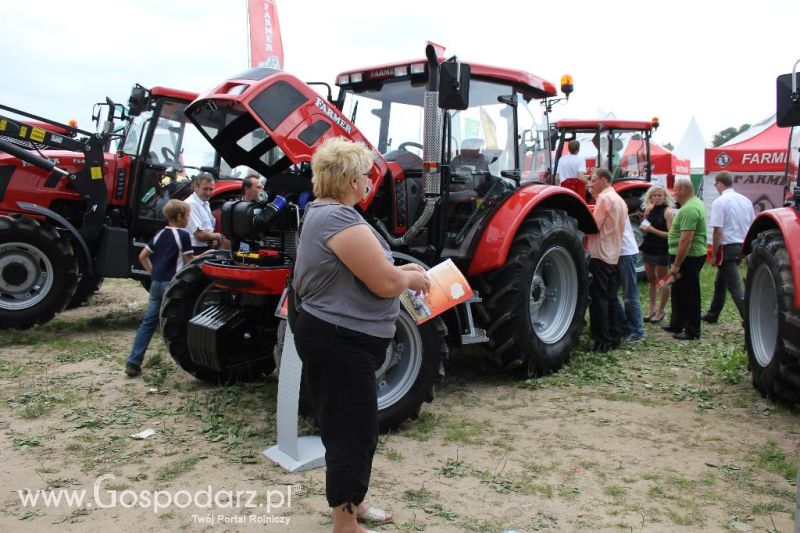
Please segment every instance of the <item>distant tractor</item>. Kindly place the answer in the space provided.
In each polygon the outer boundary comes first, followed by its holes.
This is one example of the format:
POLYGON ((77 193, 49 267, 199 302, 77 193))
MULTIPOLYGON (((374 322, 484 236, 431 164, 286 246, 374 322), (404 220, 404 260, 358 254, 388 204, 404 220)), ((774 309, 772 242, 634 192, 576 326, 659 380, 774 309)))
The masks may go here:
MULTIPOLYGON (((64 308, 80 306, 101 286, 104 277, 136 278, 147 284, 150 277, 138 262, 138 253, 165 222, 161 209, 169 198, 184 198, 191 193, 191 177, 204 170, 220 178, 231 175, 231 168, 221 166, 215 151, 193 127, 188 127, 184 110, 197 94, 163 87, 144 88, 136 84, 131 93, 127 110, 109 100, 100 106, 107 118, 101 132, 91 133, 0 104, 0 328, 24 328, 48 321, 64 308)), ((239 193, 240 180, 219 180, 211 204, 215 208, 239 193)))
MULTIPOLYGON (((656 117, 649 121, 635 121, 611 119, 593 120, 559 120, 552 125, 556 134, 555 157, 552 174, 554 180, 559 159, 567 153, 567 144, 572 140, 577 140, 581 143, 579 155, 585 159, 588 177, 597 166, 606 167, 612 174, 612 186, 626 202, 631 223, 638 243, 641 244, 643 237, 639 229, 640 219, 638 213, 641 208, 642 197, 651 184, 653 169, 650 140, 653 132, 658 128, 659 122, 656 117)), ((574 191, 592 203, 593 199, 587 197, 585 184, 576 178, 562 180, 560 185, 574 191)), ((644 265, 641 253, 635 267, 640 276, 644 276, 644 265)))
POLYGON ((549 166, 549 140, 539 138, 529 103, 557 96, 556 86, 527 72, 447 60, 429 44, 425 58, 342 72, 336 80, 341 92, 335 100, 325 99, 291 74, 266 68, 255 69, 226 81, 191 104, 186 113, 230 166, 245 165, 267 177, 268 200, 261 203, 230 202, 222 208, 223 233, 231 240, 233 254, 198 261, 178 273, 166 293, 161 312, 163 334, 170 353, 183 368, 202 379, 215 382, 254 378, 271 365, 271 349, 277 340, 275 310, 295 258, 296 230, 311 191, 310 159, 317 147, 329 137, 340 136, 363 142, 374 151, 370 193, 357 207, 392 246, 395 261, 431 266, 449 257, 466 275, 480 296, 418 327, 405 311, 397 319, 397 333, 377 374, 379 421, 383 430, 417 416, 422 402, 432 400, 434 383, 442 378, 449 347, 484 342, 494 363, 510 371, 541 374, 561 368, 581 335, 588 298, 588 256, 583 247, 584 234, 598 231, 584 200, 572 191, 530 179, 549 166), (543 156, 535 168, 524 166, 530 153, 543 156), (287 204, 273 200, 280 194, 287 204))
POLYGON ((764 396, 791 404, 800 403, 800 202, 800 177, 798 173, 798 150, 800 144, 800 95, 796 71, 796 62, 794 72, 777 77, 777 124, 782 127, 793 127, 787 165, 787 183, 796 182, 786 207, 766 210, 758 214, 749 230, 744 243, 744 254, 749 254, 745 284, 745 311, 744 322, 746 347, 754 386, 764 396))

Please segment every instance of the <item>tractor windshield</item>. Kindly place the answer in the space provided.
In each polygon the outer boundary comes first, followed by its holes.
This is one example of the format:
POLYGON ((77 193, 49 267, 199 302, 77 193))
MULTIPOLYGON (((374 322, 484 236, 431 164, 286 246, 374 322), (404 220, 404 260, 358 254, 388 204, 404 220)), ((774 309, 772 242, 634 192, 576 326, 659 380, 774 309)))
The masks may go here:
POLYGON ((198 173, 202 167, 213 167, 215 163, 215 153, 213 148, 195 127, 187 127, 188 122, 183 113, 187 103, 167 100, 155 111, 151 110, 145 111, 134 117, 128 127, 122 147, 124 153, 135 156, 141 155, 146 158, 148 166, 174 170, 192 177, 198 173), (151 125, 155 120, 155 124, 149 146, 145 149, 146 136, 151 125))
POLYGON ((637 131, 617 129, 586 130, 574 132, 567 130, 562 132, 563 140, 561 156, 568 154, 567 146, 568 140, 577 139, 580 144, 578 155, 585 160, 587 173, 591 173, 597 166, 608 168, 614 180, 623 179, 647 179, 649 156, 649 139, 646 131, 637 131))
MULTIPOLYGON (((472 78, 470 88, 469 109, 447 111, 450 116, 449 150, 444 151, 443 159, 449 152, 451 171, 454 176, 478 172, 500 176, 502 171, 522 171, 522 179, 536 177, 537 173, 549 167, 550 153, 532 110, 511 85, 472 78), (517 99, 517 108, 505 103, 517 99)), ((389 159, 418 159, 421 165, 424 128, 423 105, 425 87, 407 80, 383 82, 379 89, 361 92, 345 91, 342 109, 345 114, 382 154, 387 154, 389 159)))

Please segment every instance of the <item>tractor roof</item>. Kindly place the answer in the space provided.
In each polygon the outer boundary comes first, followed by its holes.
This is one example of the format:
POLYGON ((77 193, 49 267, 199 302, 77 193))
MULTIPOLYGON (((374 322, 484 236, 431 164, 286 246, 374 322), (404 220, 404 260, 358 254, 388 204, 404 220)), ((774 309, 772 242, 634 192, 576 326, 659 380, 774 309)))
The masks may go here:
POLYGON ((637 131, 653 129, 654 125, 652 121, 641 121, 619 120, 614 119, 608 120, 560 120, 553 123, 554 126, 559 129, 568 129, 577 131, 594 132, 599 129, 604 130, 610 130, 608 129, 637 131))
POLYGON ((198 93, 158 86, 149 89, 152 96, 160 96, 169 97, 190 102, 194 100, 198 97, 198 93))
MULTIPOLYGON (((545 98, 557 95, 557 89, 555 84, 532 74, 521 70, 503 68, 462 61, 462 63, 470 65, 472 77, 481 78, 513 84, 527 98, 545 98)), ((410 69, 413 77, 414 71, 411 67, 424 68, 427 63, 425 59, 417 59, 397 62, 357 69, 343 71, 336 78, 338 86, 350 85, 346 83, 340 83, 344 76, 349 77, 354 74, 362 74, 364 81, 379 79, 387 80, 393 78, 407 75, 410 69)), ((444 61, 445 57, 439 57, 440 62, 444 61)))

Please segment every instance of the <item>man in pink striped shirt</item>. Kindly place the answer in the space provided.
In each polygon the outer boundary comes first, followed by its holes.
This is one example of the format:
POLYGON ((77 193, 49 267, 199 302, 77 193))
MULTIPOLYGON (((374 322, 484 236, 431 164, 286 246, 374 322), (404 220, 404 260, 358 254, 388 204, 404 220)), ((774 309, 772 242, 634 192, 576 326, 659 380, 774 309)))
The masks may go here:
POLYGON ((592 275, 592 282, 590 286, 590 312, 591 332, 594 340, 593 351, 605 352, 618 347, 621 340, 621 319, 618 315, 618 307, 616 301, 620 283, 616 266, 620 258, 625 221, 628 215, 627 205, 611 186, 611 174, 606 168, 598 167, 593 172, 588 183, 589 192, 595 200, 594 219, 598 228, 598 233, 588 235, 588 248, 591 256, 589 270, 592 275))

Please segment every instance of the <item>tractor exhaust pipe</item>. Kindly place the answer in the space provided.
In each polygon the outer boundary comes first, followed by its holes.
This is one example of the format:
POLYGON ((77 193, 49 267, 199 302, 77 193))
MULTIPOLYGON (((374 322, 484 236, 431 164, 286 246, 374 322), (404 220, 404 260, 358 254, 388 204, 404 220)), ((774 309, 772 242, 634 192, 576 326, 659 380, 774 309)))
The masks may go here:
POLYGON ((424 205, 422 214, 404 234, 398 238, 393 237, 386 227, 379 220, 376 224, 388 242, 395 246, 407 245, 427 225, 434 213, 438 202, 441 197, 441 175, 439 167, 442 147, 441 139, 443 112, 438 106, 439 96, 439 80, 438 61, 434 47, 428 43, 426 47, 426 56, 428 64, 428 83, 423 102, 424 121, 423 142, 423 164, 424 176, 423 183, 424 205))

